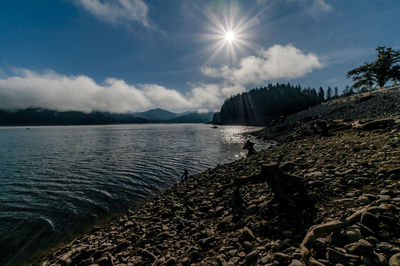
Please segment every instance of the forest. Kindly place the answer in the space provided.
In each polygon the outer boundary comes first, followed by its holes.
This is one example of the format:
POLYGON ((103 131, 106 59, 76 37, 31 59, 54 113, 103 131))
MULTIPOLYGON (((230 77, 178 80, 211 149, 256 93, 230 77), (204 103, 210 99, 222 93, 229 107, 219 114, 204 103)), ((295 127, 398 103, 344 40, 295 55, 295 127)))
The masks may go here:
MULTIPOLYGON (((294 86, 290 84, 270 84, 266 87, 256 88, 249 91, 231 97, 226 99, 219 112, 213 115, 213 123, 216 124, 258 125, 264 126, 269 124, 273 120, 281 116, 292 114, 318 104, 325 100, 325 92, 321 87, 319 91, 309 88, 302 88, 300 85, 294 86)), ((329 97, 333 97, 331 88, 329 97)))

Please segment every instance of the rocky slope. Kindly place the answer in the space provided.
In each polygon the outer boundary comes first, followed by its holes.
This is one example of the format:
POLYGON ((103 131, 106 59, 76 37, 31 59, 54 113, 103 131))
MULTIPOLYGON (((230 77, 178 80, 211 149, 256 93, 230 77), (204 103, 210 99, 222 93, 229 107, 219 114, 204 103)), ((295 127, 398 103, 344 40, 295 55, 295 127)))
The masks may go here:
POLYGON ((398 90, 375 92, 382 100, 378 105, 380 109, 375 113, 375 105, 366 105, 367 100, 356 103, 363 95, 343 100, 352 105, 364 104, 358 116, 351 114, 351 122, 342 108, 337 117, 330 111, 339 108, 340 104, 327 104, 302 114, 297 114, 275 125, 275 128, 258 133, 259 137, 276 139, 279 144, 248 157, 190 177, 151 201, 108 224, 76 239, 42 260, 41 265, 258 265, 302 265, 306 262, 310 265, 400 265, 400 128, 396 108, 391 108, 392 103, 398 106, 394 95, 399 94, 398 90), (267 183, 237 185, 239 180, 259 176, 263 164, 275 161, 283 171, 300 177, 313 203, 307 210, 282 206, 277 200, 272 200, 274 195, 267 183), (243 201, 238 203, 238 195, 243 201), (385 120, 376 120, 384 116, 385 120))

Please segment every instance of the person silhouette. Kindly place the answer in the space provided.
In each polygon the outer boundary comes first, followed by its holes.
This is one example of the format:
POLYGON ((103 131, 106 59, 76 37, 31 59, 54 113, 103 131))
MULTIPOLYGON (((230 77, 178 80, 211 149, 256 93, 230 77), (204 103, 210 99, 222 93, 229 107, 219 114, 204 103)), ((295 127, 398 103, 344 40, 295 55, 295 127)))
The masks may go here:
POLYGON ((184 171, 183 176, 182 174, 181 181, 182 181, 188 178, 188 171, 185 167, 184 171))

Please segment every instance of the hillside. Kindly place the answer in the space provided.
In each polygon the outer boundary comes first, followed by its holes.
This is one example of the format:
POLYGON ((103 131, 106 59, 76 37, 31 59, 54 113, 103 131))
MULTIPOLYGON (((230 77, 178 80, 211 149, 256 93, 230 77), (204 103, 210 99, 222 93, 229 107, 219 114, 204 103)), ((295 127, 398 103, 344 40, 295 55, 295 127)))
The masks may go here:
POLYGON ((178 116, 172 119, 168 120, 168 122, 173 123, 207 123, 211 122, 213 117, 214 113, 208 112, 210 113, 191 113, 178 116))
POLYGON ((386 88, 329 101, 292 115, 288 116, 282 120, 278 119, 272 122, 271 126, 262 131, 255 133, 257 135, 266 139, 282 139, 293 136, 299 131, 307 131, 312 132, 313 125, 317 121, 325 121, 328 127, 333 128, 343 126, 348 127, 358 120, 361 120, 361 123, 366 122, 370 119, 375 119, 391 117, 395 118, 400 116, 400 87, 396 87, 386 88), (346 123, 339 123, 335 120, 341 120, 346 123))
POLYGON ((152 109, 145 112, 135 113, 133 113, 134 116, 148 120, 157 121, 165 121, 173 119, 178 116, 176 114, 169 111, 158 108, 154 109, 152 109))

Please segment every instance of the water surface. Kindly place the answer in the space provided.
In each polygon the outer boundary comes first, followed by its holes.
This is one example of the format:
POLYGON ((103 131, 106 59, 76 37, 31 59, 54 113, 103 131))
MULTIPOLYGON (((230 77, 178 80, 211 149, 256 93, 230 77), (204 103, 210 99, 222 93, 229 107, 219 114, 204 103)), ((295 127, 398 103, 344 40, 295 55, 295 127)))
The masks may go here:
POLYGON ((224 126, 213 129, 209 125, 195 124, 175 124, 169 125, 157 124, 151 125, 72 126, 0 128, 0 264, 18 265, 24 262, 36 252, 46 248, 58 241, 67 239, 81 230, 86 225, 94 223, 103 217, 126 209, 139 201, 146 199, 179 181, 186 167, 190 174, 202 172, 208 168, 240 158, 245 154, 241 148, 246 139, 241 133, 259 129, 254 127, 224 126))

